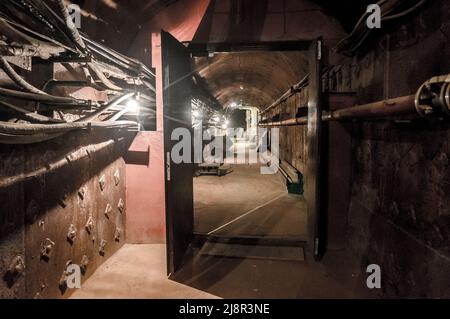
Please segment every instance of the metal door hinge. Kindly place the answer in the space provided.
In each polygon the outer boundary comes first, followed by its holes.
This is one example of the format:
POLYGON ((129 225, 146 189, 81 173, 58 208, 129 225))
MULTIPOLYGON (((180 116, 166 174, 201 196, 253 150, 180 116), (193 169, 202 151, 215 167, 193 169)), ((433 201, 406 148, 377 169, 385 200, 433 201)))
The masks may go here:
POLYGON ((314 255, 317 256, 319 255, 319 238, 315 238, 314 247, 314 255))
POLYGON ((322 58, 322 42, 323 41, 319 40, 317 42, 317 59, 319 62, 322 58))
POLYGON ((171 161, 170 152, 167 152, 166 157, 166 177, 167 181, 170 181, 171 179, 171 161))

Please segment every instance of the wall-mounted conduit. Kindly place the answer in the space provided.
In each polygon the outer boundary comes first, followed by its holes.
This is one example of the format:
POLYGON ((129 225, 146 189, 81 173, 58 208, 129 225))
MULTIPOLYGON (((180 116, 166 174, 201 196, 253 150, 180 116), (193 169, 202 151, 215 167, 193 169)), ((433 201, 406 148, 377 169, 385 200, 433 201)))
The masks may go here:
MULTIPOLYGON (((382 119, 407 115, 418 115, 425 118, 448 118, 450 115, 450 74, 441 76, 434 77, 423 83, 415 94, 361 105, 353 106, 334 111, 324 111, 322 115, 322 121, 336 121, 347 120, 370 119, 382 119)), ((260 126, 273 127, 282 126, 303 125, 307 124, 307 116, 303 116, 279 121, 274 121, 267 119, 259 123, 260 126)))
POLYGON ((0 5, 1 22, 0 29, 8 28, 6 43, 14 43, 14 48, 3 50, 0 59, 0 66, 16 88, 0 87, 0 95, 3 99, 0 104, 0 143, 23 144, 44 141, 73 130, 116 129, 138 130, 140 126, 146 126, 148 119, 155 118, 155 74, 141 63, 93 41, 77 30, 71 20, 65 2, 61 0, 54 2, 24 0, 19 3, 12 0, 4 0, 0 5), (10 56, 23 58, 38 57, 45 64, 61 63, 64 67, 72 69, 79 68, 82 72, 73 72, 77 77, 81 73, 85 78, 68 81, 49 79, 42 88, 32 85, 16 71, 10 63, 10 56), (98 101, 76 98, 72 96, 57 96, 50 92, 54 89, 79 88, 88 87, 104 94, 108 101, 98 101), (139 111, 130 112, 126 103, 132 99, 139 100, 139 111), (29 54, 29 43, 41 48, 54 47, 59 49, 46 52, 38 49, 29 54), (23 45, 23 50, 17 49, 23 45))

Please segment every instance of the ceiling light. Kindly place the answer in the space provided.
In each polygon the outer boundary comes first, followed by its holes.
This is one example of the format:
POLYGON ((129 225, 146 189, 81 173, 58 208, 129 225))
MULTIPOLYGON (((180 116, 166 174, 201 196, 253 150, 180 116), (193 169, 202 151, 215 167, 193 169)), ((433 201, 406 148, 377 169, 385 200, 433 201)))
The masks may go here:
POLYGON ((127 107, 128 111, 134 113, 138 112, 139 108, 139 104, 138 103, 135 99, 132 99, 127 102, 127 107))

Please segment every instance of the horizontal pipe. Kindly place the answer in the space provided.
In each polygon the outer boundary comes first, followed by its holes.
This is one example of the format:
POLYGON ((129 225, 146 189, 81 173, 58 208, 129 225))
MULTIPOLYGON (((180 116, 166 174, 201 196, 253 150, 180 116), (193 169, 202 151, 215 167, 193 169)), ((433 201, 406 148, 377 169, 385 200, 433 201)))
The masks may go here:
POLYGON ((415 107, 415 95, 410 95, 367 104, 346 108, 334 111, 322 116, 322 120, 338 120, 345 119, 364 118, 385 117, 409 114, 416 112, 415 107))
POLYGON ((104 86, 107 89, 115 91, 122 91, 122 88, 116 85, 106 77, 104 73, 100 70, 98 69, 94 63, 88 63, 87 65, 89 70, 93 72, 98 79, 104 86))
POLYGON ((74 130, 89 130, 98 129, 121 128, 132 128, 137 126, 137 123, 132 121, 101 122, 93 121, 95 122, 72 122, 68 123, 46 124, 24 124, 5 122, 0 122, 0 133, 4 134, 15 135, 32 135, 37 133, 41 134, 46 133, 52 134, 53 133, 59 133, 66 132, 74 130))
POLYGON ((57 0, 56 2, 59 8, 61 15, 64 19, 65 25, 67 29, 68 33, 68 34, 71 39, 76 45, 80 50, 82 53, 86 54, 87 52, 86 44, 84 42, 73 21, 68 9, 64 0, 57 0))
POLYGON ((307 117, 300 117, 298 118, 293 118, 285 120, 272 122, 265 123, 261 123, 258 125, 263 126, 271 127, 282 126, 287 126, 302 125, 306 125, 307 123, 307 117))
POLYGON ((92 102, 84 100, 78 100, 73 98, 65 97, 61 97, 49 95, 45 95, 20 91, 12 90, 4 88, 0 88, 0 95, 8 97, 38 102, 53 104, 67 104, 88 105, 92 102))
MULTIPOLYGON (((323 112, 322 117, 322 121, 345 120, 365 118, 381 118, 400 115, 411 114, 416 112, 415 105, 415 95, 410 95, 361 105, 359 105, 350 107, 339 110, 328 112, 323 112)), ((275 122, 261 123, 258 125, 271 127, 276 126, 282 126, 303 125, 307 124, 307 118, 305 115, 304 117, 294 118, 275 122)))
POLYGON ((128 131, 132 131, 138 129, 138 123, 127 121, 119 121, 117 122, 100 122, 78 123, 68 123, 48 125, 42 124, 21 124, 0 122, 0 144, 30 144, 50 140, 69 132, 79 130, 87 130, 91 131, 95 130, 118 129, 127 129, 128 131))
POLYGON ((61 87, 79 87, 83 88, 86 87, 90 87, 98 91, 105 91, 105 89, 99 85, 97 85, 94 81, 84 80, 73 80, 69 81, 65 80, 52 80, 54 79, 47 81, 44 85, 43 90, 46 92, 51 92, 54 88, 61 87))
POLYGON ((44 95, 47 95, 47 93, 42 91, 39 89, 35 87, 23 79, 11 66, 8 61, 4 57, 0 57, 0 66, 9 77, 12 80, 18 85, 27 91, 32 93, 44 95))
POLYGON ((52 134, 46 133, 38 133, 31 135, 14 135, 2 133, 0 130, 0 144, 29 144, 41 142, 53 139, 66 133, 65 132, 51 133, 52 134))
POLYGON ((261 112, 261 114, 263 114, 275 107, 297 92, 301 87, 305 85, 308 79, 309 75, 307 74, 302 80, 288 89, 284 94, 268 107, 261 112))
POLYGON ((29 121, 33 123, 60 123, 65 121, 63 121, 51 118, 32 112, 28 110, 8 103, 3 101, 0 101, 0 111, 2 111, 18 116, 18 118, 29 121))
POLYGON ((128 93, 121 96, 117 97, 113 99, 103 106, 94 112, 90 114, 85 117, 81 118, 75 122, 86 122, 91 121, 95 119, 100 115, 112 108, 124 102, 129 99, 135 95, 134 93, 128 93))

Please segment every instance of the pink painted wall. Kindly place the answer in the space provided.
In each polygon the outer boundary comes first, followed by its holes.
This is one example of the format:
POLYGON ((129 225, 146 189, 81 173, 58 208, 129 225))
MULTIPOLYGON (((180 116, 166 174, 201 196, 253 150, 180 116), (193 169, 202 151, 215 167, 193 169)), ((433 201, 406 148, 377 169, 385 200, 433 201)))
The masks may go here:
POLYGON ((156 84, 157 132, 140 132, 136 137, 130 149, 134 151, 146 151, 150 146, 150 159, 149 166, 133 165, 127 164, 126 170, 127 214, 127 242, 132 243, 165 243, 166 238, 165 211, 164 151, 163 110, 160 33, 161 29, 169 32, 180 41, 191 41, 209 4, 209 0, 187 0, 178 2, 164 10, 148 23, 136 38, 135 42, 130 49, 130 55, 137 57, 144 53, 141 47, 151 41, 151 48, 152 65, 156 72, 156 84))
POLYGON ((163 134, 160 130, 155 132, 140 132, 136 137, 130 149, 133 151, 145 151, 150 147, 150 155, 149 166, 126 164, 126 193, 127 213, 126 226, 127 242, 132 243, 165 243, 165 204, 164 181, 164 163, 163 134))

